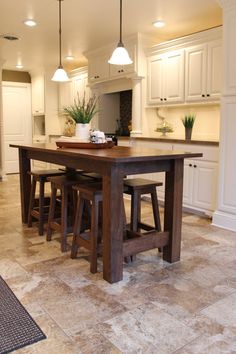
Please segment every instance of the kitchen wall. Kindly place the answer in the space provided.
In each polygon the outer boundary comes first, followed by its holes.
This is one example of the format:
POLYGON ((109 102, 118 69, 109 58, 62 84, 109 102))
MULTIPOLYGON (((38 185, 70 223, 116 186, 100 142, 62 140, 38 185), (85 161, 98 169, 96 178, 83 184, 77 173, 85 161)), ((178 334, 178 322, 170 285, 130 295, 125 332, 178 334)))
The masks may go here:
MULTIPOLYGON (((167 136, 175 138, 184 138, 185 133, 183 125, 181 119, 185 114, 195 114, 196 118, 192 134, 192 139, 215 140, 219 140, 220 124, 220 104, 209 104, 207 105, 184 106, 176 107, 164 108, 160 108, 158 112, 162 116, 166 117, 166 120, 172 125, 174 132, 172 133, 167 133, 167 136)), ((155 108, 145 108, 145 116, 142 122, 143 124, 142 128, 143 132, 142 136, 158 137, 163 134, 159 132, 155 132, 157 125, 161 123, 161 119, 157 117, 157 112, 155 108)))
POLYGON ((2 70, 2 81, 20 82, 25 83, 31 83, 31 77, 29 73, 27 72, 22 71, 6 70, 2 70))

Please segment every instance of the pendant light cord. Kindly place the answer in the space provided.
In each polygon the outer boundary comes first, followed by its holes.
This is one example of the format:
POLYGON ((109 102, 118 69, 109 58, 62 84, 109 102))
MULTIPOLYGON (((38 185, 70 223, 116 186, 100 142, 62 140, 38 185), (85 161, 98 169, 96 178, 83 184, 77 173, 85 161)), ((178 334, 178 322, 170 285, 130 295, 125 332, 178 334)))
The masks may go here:
POLYGON ((120 0, 120 39, 119 44, 122 45, 123 45, 122 40, 122 0, 120 0))
POLYGON ((61 31, 62 33, 61 28, 61 1, 64 1, 62 0, 58 0, 59 2, 59 65, 60 69, 62 67, 61 56, 62 52, 61 54, 61 31))

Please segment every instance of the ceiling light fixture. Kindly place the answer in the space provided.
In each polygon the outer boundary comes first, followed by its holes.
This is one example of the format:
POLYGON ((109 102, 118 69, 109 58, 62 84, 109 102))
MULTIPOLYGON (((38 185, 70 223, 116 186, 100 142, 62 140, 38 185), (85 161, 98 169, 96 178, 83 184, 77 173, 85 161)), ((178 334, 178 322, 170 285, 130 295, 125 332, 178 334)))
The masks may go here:
POLYGON ((74 56, 70 55, 69 55, 64 58, 67 60, 74 60, 74 56))
POLYGON ((16 67, 18 69, 22 69, 23 67, 23 65, 21 64, 17 64, 16 67))
POLYGON ((28 19, 24 21, 24 24, 30 27, 33 27, 37 25, 36 21, 35 21, 32 19, 28 19))
POLYGON ((68 76, 66 72, 63 68, 61 58, 61 31, 62 33, 61 26, 61 1, 64 1, 62 0, 58 0, 59 2, 59 65, 53 76, 51 80, 54 81, 58 82, 62 82, 69 81, 69 80, 68 76))
POLYGON ((165 22, 162 20, 158 20, 154 22, 153 21, 153 26, 154 26, 158 28, 164 27, 165 26, 165 22))
POLYGON ((109 64, 120 65, 125 65, 132 64, 133 62, 129 56, 128 51, 126 50, 122 41, 122 0, 120 0, 120 36, 119 41, 117 47, 113 52, 111 57, 108 61, 109 64))

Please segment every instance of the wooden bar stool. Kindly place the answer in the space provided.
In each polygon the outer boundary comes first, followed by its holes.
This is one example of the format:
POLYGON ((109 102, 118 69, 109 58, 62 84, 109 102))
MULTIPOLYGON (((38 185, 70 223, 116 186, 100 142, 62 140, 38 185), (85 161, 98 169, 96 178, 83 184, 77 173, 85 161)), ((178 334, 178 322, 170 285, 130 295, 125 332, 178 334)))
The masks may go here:
POLYGON ((156 191, 156 187, 164 185, 160 182, 158 182, 141 178, 132 178, 130 179, 124 179, 124 193, 131 196, 131 205, 130 226, 130 230, 136 232, 142 229, 148 231, 154 230, 161 231, 161 226, 159 208, 157 195, 156 191), (152 207, 154 220, 154 226, 146 224, 141 221, 141 197, 145 194, 151 194, 152 207))
POLYGON ((49 214, 48 218, 47 237, 47 241, 51 241, 52 231, 55 230, 61 232, 61 251, 63 252, 67 251, 67 235, 72 229, 73 222, 77 196, 73 191, 72 187, 79 183, 88 182, 88 178, 85 177, 80 174, 73 174, 69 175, 54 177, 49 177, 48 180, 51 184, 51 196, 49 214), (57 192, 60 191, 61 197, 60 204, 61 202, 61 214, 59 219, 55 217, 56 206, 57 198, 57 192))
POLYGON ((76 192, 79 192, 76 211, 75 216, 74 229, 74 233, 71 252, 71 258, 76 258, 79 247, 84 247, 91 252, 90 257, 90 269, 91 273, 97 273, 97 262, 98 246, 99 224, 100 213, 101 209, 102 195, 102 184, 98 182, 99 183, 79 184, 72 187, 76 192), (90 230, 83 230, 82 226, 83 214, 86 200, 91 203, 91 225, 90 230))
POLYGON ((32 227, 32 216, 39 221, 38 232, 40 236, 44 234, 44 222, 46 221, 47 215, 46 210, 50 206, 45 204, 45 183, 47 182, 47 178, 51 176, 62 176, 65 172, 58 170, 39 170, 35 171, 28 172, 32 176, 31 183, 31 187, 29 207, 28 216, 28 227, 32 227), (37 182, 39 183, 39 198, 37 199, 35 194, 36 190, 37 182))

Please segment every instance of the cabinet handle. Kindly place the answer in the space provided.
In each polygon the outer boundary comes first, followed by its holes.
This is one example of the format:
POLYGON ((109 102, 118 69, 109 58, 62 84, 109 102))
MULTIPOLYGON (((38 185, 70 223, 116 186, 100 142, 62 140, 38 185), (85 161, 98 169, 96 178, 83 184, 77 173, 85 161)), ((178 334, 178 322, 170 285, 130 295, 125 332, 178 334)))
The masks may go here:
POLYGON ((168 99, 164 98, 164 102, 165 101, 168 99))
POLYGON ((202 93, 202 97, 205 97, 204 93, 203 95, 202 93))
POLYGON ((118 73, 122 72, 120 71, 122 70, 118 70, 118 73))
POLYGON ((192 167, 192 164, 189 164, 189 167, 192 167))
POLYGON ((123 73, 125 71, 122 69, 119 71, 123 73))
POLYGON ((161 101, 164 101, 162 100, 164 99, 160 98, 161 101))
POLYGON ((207 94, 207 97, 210 97, 210 94, 207 94))
POLYGON ((194 165, 194 168, 198 167, 196 166, 198 165, 194 165))

